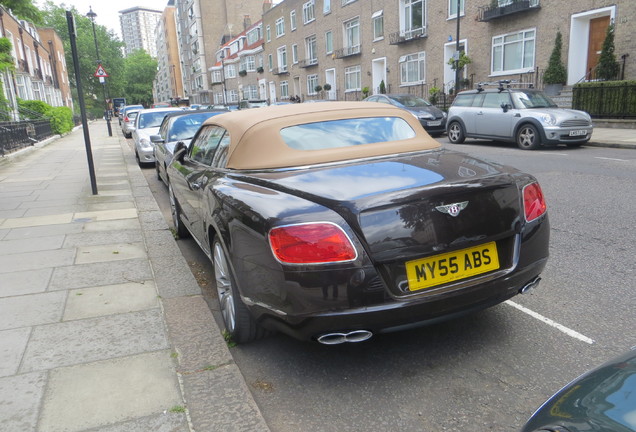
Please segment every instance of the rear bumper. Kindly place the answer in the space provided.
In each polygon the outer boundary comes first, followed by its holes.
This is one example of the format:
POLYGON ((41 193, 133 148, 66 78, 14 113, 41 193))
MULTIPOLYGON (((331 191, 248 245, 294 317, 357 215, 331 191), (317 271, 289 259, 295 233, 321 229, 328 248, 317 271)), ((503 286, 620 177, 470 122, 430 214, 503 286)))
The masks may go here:
MULTIPOLYGON (((366 330, 376 333, 384 333, 433 324, 455 318, 459 316, 487 308, 500 303, 518 294, 521 288, 539 276, 547 261, 547 257, 522 269, 518 269, 506 276, 484 283, 440 294, 404 300, 393 300, 377 305, 344 309, 305 315, 277 315, 256 305, 250 307, 261 325, 272 330, 276 330, 301 340, 312 340, 325 333, 359 330, 366 330)), ((326 290, 326 301, 335 294, 337 298, 349 295, 346 287, 336 288, 332 287, 326 290)))

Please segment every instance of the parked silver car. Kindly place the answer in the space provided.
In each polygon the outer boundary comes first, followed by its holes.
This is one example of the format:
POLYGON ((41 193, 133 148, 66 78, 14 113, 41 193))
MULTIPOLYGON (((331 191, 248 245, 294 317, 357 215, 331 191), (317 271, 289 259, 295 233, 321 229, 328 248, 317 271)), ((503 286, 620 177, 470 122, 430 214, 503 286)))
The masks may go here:
POLYGON ((150 136, 157 134, 164 117, 169 113, 174 112, 183 112, 178 108, 153 108, 153 109, 140 110, 135 120, 135 128, 132 133, 134 141, 135 155, 138 163, 140 167, 152 164, 154 167, 154 145, 150 140, 150 136))
POLYGON ((122 132, 126 138, 131 138, 134 127, 135 120, 138 113, 141 109, 130 109, 122 113, 120 117, 120 123, 122 132))
POLYGON ((534 89, 505 87, 502 83, 498 87, 485 89, 479 86, 476 90, 463 91, 458 94, 448 112, 447 132, 450 143, 460 144, 467 138, 478 138, 509 142, 516 142, 519 148, 527 150, 537 149, 542 146, 555 146, 559 144, 565 144, 570 147, 577 147, 587 142, 591 137, 593 129, 591 117, 585 112, 576 110, 559 108, 551 99, 542 92, 534 89))

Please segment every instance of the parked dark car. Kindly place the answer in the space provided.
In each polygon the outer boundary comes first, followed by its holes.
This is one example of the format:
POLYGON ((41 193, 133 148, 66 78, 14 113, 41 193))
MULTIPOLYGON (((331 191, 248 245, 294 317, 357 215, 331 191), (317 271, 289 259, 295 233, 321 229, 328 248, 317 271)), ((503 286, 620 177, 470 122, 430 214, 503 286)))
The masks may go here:
POLYGON ((219 110, 210 110, 184 111, 172 113, 165 116, 161 124, 157 135, 151 135, 150 139, 154 146, 155 166, 157 173, 157 177, 167 185, 169 180, 167 174, 166 167, 171 162, 175 145, 180 141, 189 146, 190 141, 204 121, 213 116, 226 112, 228 110, 223 109, 219 110))
POLYGON ((365 101, 390 104, 406 110, 410 112, 419 120, 421 124, 428 133, 433 136, 438 136, 444 133, 446 128, 446 113, 432 104, 427 100, 417 96, 409 94, 377 94, 366 98, 365 101))
POLYGON ((208 119, 188 146, 177 144, 173 161, 169 167, 169 193, 174 225, 179 236, 191 234, 213 262, 220 307, 228 334, 239 343, 263 336, 267 330, 278 330, 297 338, 329 344, 363 341, 377 333, 393 331, 435 322, 492 306, 536 285, 548 258, 549 226, 545 200, 536 178, 514 169, 443 148, 424 131, 415 117, 398 107, 362 102, 326 102, 318 104, 297 104, 225 113, 208 119))
POLYGON ((636 432, 636 351, 632 350, 579 377, 561 389, 540 407, 532 416, 520 432, 636 432))

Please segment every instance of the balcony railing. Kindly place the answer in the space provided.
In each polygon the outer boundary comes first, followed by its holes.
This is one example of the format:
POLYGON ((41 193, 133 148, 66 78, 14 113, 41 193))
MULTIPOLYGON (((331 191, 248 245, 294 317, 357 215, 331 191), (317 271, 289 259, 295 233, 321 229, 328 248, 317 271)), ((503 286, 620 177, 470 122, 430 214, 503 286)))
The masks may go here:
POLYGON ((318 59, 316 58, 312 58, 314 59, 305 59, 300 61, 299 63, 299 67, 302 68, 307 68, 315 66, 319 65, 318 64, 318 59))
POLYGON ((339 59, 342 58, 359 55, 361 54, 361 45, 354 45, 356 46, 351 46, 342 48, 334 51, 334 56, 339 59))
POLYGON ((282 75, 289 74, 287 67, 278 67, 280 68, 276 68, 272 69, 272 74, 275 75, 282 75))
POLYGON ((478 21, 485 22, 503 17, 509 15, 534 9, 540 9, 540 0, 513 0, 509 3, 501 6, 498 5, 492 6, 479 7, 478 12, 478 21))
POLYGON ((397 32, 389 34, 389 45, 396 45, 406 43, 417 40, 421 38, 426 38, 427 34, 426 27, 417 29, 397 32))

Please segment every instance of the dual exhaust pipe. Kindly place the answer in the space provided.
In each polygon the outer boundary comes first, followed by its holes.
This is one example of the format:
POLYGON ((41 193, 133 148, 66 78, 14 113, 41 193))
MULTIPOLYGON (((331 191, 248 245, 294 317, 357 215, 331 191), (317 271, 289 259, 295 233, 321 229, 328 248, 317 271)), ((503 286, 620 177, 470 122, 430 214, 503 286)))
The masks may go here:
POLYGON ((369 339, 373 336, 372 332, 365 330, 354 330, 356 331, 344 332, 336 332, 324 334, 318 337, 317 340, 320 343, 326 345, 335 345, 345 343, 352 343, 361 342, 365 341, 369 339))

